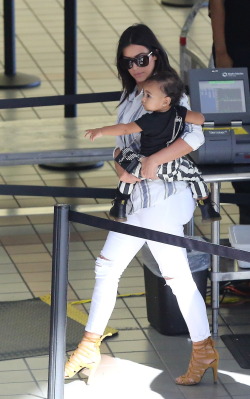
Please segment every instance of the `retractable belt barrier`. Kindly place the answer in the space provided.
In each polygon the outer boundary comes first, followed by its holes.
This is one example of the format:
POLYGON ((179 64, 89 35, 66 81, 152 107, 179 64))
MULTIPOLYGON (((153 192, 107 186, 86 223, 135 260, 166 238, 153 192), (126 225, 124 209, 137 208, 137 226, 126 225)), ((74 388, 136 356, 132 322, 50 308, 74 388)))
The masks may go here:
POLYGON ((67 95, 49 96, 26 98, 0 99, 0 109, 22 108, 29 107, 49 106, 58 105, 65 105, 86 103, 105 102, 114 101, 118 101, 121 96, 121 91, 116 91, 114 92, 101 92, 97 93, 77 94, 67 95))
MULTIPOLYGON (((189 238, 185 238, 165 233, 155 231, 148 229, 132 226, 123 223, 119 223, 104 219, 73 211, 70 211, 69 216, 72 221, 103 229, 115 231, 121 233, 139 237, 185 248, 189 250, 194 250, 233 259, 241 260, 250 262, 250 254, 249 252, 215 244, 203 242, 189 238)), ((0 185, 0 195, 20 195, 35 196, 85 198, 95 198, 110 199, 114 198, 115 193, 115 189, 101 188, 71 187, 38 186, 20 185, 0 185)), ((249 194, 221 194, 222 201, 226 203, 249 204, 249 194)))
MULTIPOLYGON (((79 198, 83 197, 88 198, 95 198, 112 199, 115 194, 115 189, 99 188, 72 187, 47 186, 13 185, 6 185, 0 184, 0 195, 22 195, 31 196, 66 197, 79 198)), ((239 194, 227 193, 220 193, 220 202, 225 203, 244 205, 249 205, 250 199, 250 194, 243 193, 239 194)))
POLYGON ((0 184, 0 195, 22 195, 31 196, 52 197, 87 198, 97 198, 110 199, 114 198, 115 194, 115 189, 99 188, 73 187, 46 186, 17 185, 4 185, 0 184))
POLYGON ((121 223, 82 213, 70 210, 69 213, 69 219, 70 221, 88 225, 94 227, 129 235, 163 243, 185 248, 189 250, 194 250, 228 258, 242 260, 250 262, 250 252, 236 249, 230 247, 219 245, 190 238, 178 236, 153 230, 135 226, 124 223, 121 223))

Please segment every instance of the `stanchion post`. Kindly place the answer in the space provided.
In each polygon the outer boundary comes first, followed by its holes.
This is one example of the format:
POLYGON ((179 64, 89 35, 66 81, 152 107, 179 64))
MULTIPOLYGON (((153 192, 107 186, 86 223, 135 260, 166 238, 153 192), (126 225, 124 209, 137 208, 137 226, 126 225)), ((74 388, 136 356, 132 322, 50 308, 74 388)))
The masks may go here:
POLYGON ((16 73, 15 54, 15 25, 14 4, 14 0, 4 0, 4 43, 5 75, 13 75, 16 73))
MULTIPOLYGON (((77 0, 65 0, 64 3, 64 58, 65 78, 64 82, 65 86, 65 95, 70 94, 76 94, 77 90, 77 10, 77 0)), ((65 117, 77 117, 77 104, 72 104, 70 105, 65 105, 65 117)))
POLYGON ((22 73, 16 73, 16 57, 15 34, 15 7, 14 0, 3 0, 4 20, 4 73, 0 73, 0 89, 15 89, 35 87, 41 84, 40 79, 35 76, 22 73))
MULTIPOLYGON (((211 295, 212 317, 212 330, 213 336, 218 337, 218 326, 219 304, 219 280, 212 278, 219 272, 219 268, 220 256, 212 254, 212 268, 211 291, 211 295)), ((220 182, 211 182, 211 195, 212 201, 217 205, 218 213, 220 210, 220 182)), ((213 244, 220 244, 220 224, 219 220, 212 223, 211 230, 211 240, 213 244)))
POLYGON ((69 205, 58 205, 54 207, 53 251, 52 266, 51 301, 50 337, 49 362, 48 389, 48 399, 64 399, 64 369, 66 342, 67 293, 68 273, 69 239, 69 205))

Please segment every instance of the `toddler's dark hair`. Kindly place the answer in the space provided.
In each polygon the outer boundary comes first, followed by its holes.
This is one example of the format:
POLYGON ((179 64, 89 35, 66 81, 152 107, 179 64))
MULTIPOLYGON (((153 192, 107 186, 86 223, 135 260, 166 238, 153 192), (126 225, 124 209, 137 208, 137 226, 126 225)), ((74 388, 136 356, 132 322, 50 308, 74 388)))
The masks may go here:
POLYGON ((160 88, 162 92, 166 95, 171 98, 171 106, 177 105, 179 102, 185 90, 184 84, 176 72, 170 71, 163 71, 154 74, 147 79, 146 82, 157 82, 160 84, 160 88))

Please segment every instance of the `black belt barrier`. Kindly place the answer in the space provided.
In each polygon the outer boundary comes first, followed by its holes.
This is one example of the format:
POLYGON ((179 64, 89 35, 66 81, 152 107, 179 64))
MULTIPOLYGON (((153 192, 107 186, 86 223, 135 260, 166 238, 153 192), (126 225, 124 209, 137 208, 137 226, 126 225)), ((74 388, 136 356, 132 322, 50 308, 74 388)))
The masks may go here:
MULTIPOLYGON (((117 223, 112 221, 80 213, 74 211, 70 211, 70 214, 73 221, 84 224, 88 224, 94 227, 110 230, 143 238, 178 246, 183 247, 189 250, 195 250, 224 257, 246 261, 250 259, 247 251, 238 250, 233 248, 210 243, 203 242, 198 240, 184 238, 165 233, 157 232, 149 229, 145 229, 133 226, 129 227, 129 225, 117 223)), ((35 196, 58 197, 81 198, 95 198, 110 199, 114 198, 115 193, 115 189, 101 188, 71 187, 37 186, 21 185, 0 185, 0 195, 20 195, 35 196)), ((243 198, 243 203, 247 203, 247 197, 249 202, 249 194, 224 194, 225 198, 231 203, 240 203, 243 198)))
MULTIPOLYGON (((0 195, 17 195, 38 196, 69 197, 76 198, 74 197, 99 198, 113 198, 115 193, 115 189, 97 188, 73 187, 38 186, 22 185, 6 185, 0 184, 0 195)), ((224 193, 220 193, 220 201, 223 203, 238 204, 245 205, 249 205, 250 201, 250 194, 242 193, 243 194, 224 193)))
POLYGON ((30 196, 53 197, 58 197, 81 198, 97 198, 110 199, 114 198, 115 193, 115 189, 101 188, 72 187, 66 187, 44 186, 16 185, 4 185, 0 184, 0 195, 23 195, 30 196))
POLYGON ((0 99, 0 109, 22 108, 29 107, 49 106, 58 105, 65 105, 87 103, 117 101, 121 98, 121 91, 116 91, 114 92, 103 92, 95 93, 79 94, 65 95, 49 96, 26 98, 0 99))
MULTIPOLYGON (((115 193, 115 189, 97 188, 73 187, 38 186, 22 185, 6 185, 0 184, 0 195, 24 195, 31 196, 66 197, 70 197, 74 198, 76 197, 83 198, 81 197, 90 198, 106 198, 110 199, 114 197, 115 193)), ((245 205, 250 205, 250 194, 243 193, 239 194, 227 193, 220 193, 220 202, 225 203, 245 205)))
POLYGON ((163 243, 185 248, 189 250, 194 250, 228 258, 250 262, 250 252, 229 247, 202 241, 190 238, 182 237, 149 229, 144 228, 131 225, 125 223, 121 223, 86 214, 74 211, 69 211, 69 219, 70 221, 88 225, 94 227, 129 235, 142 238, 146 240, 151 240, 163 243))

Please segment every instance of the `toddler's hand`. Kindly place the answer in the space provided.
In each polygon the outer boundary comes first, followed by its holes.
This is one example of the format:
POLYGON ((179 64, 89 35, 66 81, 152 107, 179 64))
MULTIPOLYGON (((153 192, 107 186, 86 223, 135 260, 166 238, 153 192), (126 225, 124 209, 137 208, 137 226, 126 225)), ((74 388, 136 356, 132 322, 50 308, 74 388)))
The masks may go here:
POLYGON ((125 182, 123 183, 135 184, 135 183, 140 181, 140 179, 129 173, 125 170, 124 169, 122 173, 120 173, 119 177, 120 181, 125 182))
POLYGON ((97 138, 102 136, 103 135, 101 131, 101 129, 97 128, 95 129, 90 129, 86 130, 85 137, 87 137, 92 141, 93 141, 97 138))

